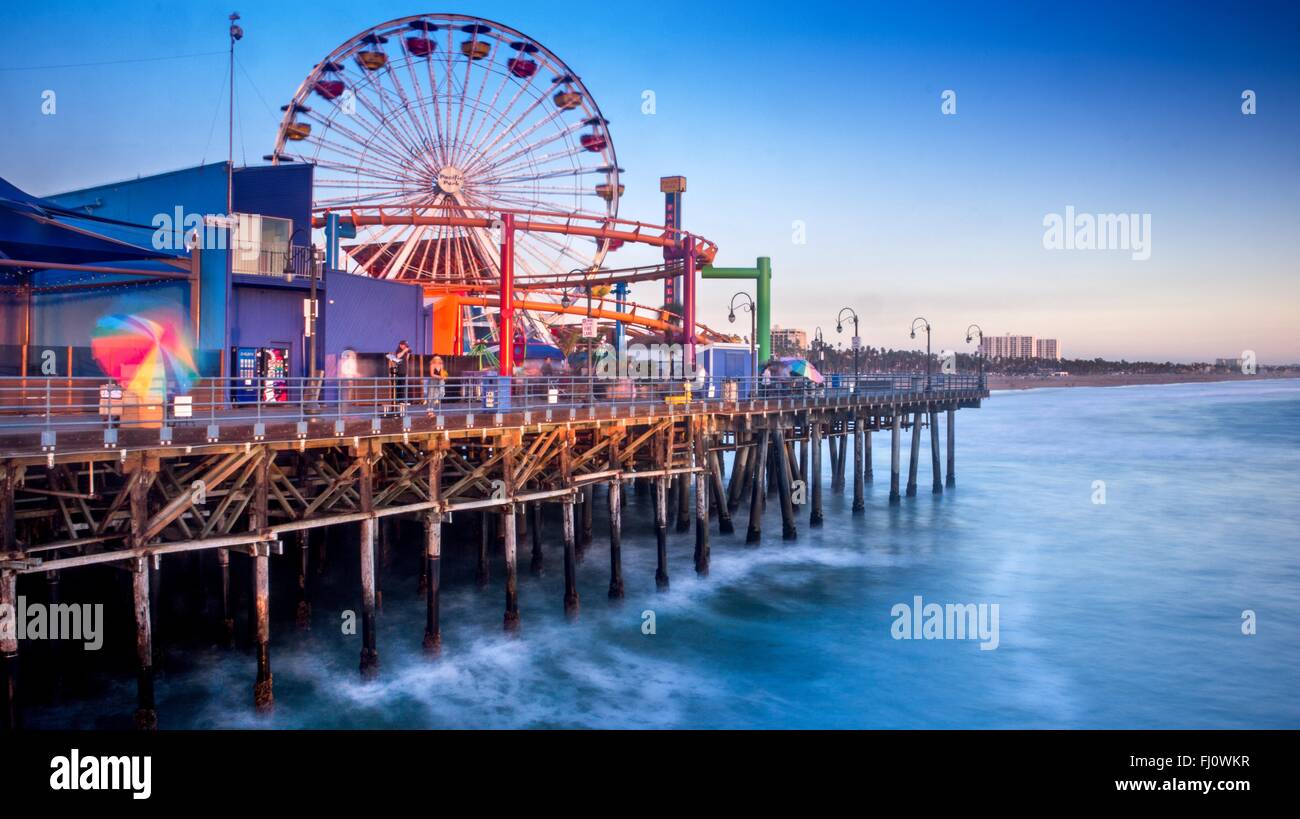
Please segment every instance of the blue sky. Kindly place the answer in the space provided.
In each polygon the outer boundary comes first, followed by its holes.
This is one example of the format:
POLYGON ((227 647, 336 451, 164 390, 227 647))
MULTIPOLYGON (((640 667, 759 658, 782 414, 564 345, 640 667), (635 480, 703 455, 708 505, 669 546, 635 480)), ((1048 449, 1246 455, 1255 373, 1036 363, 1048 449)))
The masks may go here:
MULTIPOLYGON (((455 11, 503 21, 544 43, 578 71, 608 117, 628 188, 620 213, 651 222, 661 219, 660 175, 685 174, 687 225, 721 245, 720 265, 746 265, 762 254, 773 258, 776 322, 834 335, 834 314, 846 304, 859 310, 868 344, 907 348, 910 319, 924 314, 935 327, 935 347, 963 349, 965 327, 1060 338, 1065 355, 1200 360, 1255 350, 1262 362, 1300 361, 1300 239, 1300 13, 1295 4, 975 3, 688 3, 476 2, 437 7, 383 0, 364 3, 235 3, 248 36, 238 45, 236 160, 259 161, 273 143, 279 111, 314 63, 353 34, 381 21, 423 11, 455 11), (1045 250, 1043 218, 1072 205, 1081 213, 1151 213, 1151 259, 1139 263, 1122 251, 1045 250), (940 94, 956 91, 957 115, 942 115, 940 94), (1255 116, 1240 113, 1244 88, 1258 95, 1255 116), (645 89, 656 92, 656 114, 640 113, 645 89), (793 242, 796 221, 804 224, 806 243, 793 242)), ((227 3, 49 2, 5 4, 0 17, 10 48, 0 59, 0 175, 38 195, 225 158, 224 89, 227 3), (58 93, 57 115, 41 115, 41 93, 58 93)), ((703 284, 701 319, 721 327, 734 286, 703 284)), ((620 265, 650 260, 653 254, 631 250, 614 257, 620 265)))

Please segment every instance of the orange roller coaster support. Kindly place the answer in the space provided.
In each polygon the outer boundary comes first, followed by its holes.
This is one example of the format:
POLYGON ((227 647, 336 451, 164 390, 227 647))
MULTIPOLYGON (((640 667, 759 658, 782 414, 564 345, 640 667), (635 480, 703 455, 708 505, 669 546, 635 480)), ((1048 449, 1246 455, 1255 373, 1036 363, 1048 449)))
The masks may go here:
MULTIPOLYGON (((618 320, 663 332, 677 329, 676 325, 666 321, 628 314, 602 308, 593 308, 590 313, 592 317, 617 321, 618 320)), ((555 303, 516 298, 512 301, 510 309, 544 313, 566 314, 586 317, 588 313, 586 306, 576 305, 565 307, 555 303)), ((456 299, 459 305, 486 307, 500 307, 501 299, 497 297, 473 296, 447 296, 456 299)))

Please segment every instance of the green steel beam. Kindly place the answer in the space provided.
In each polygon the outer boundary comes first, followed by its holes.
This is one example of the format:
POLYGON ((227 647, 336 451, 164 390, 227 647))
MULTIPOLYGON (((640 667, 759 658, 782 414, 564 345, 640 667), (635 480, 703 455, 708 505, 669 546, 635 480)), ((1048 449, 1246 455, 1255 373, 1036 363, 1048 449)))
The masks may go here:
POLYGON ((701 270, 702 279, 752 279, 756 281, 756 316, 758 359, 759 367, 771 357, 771 262, 769 257, 758 257, 754 268, 739 268, 706 266, 701 270))

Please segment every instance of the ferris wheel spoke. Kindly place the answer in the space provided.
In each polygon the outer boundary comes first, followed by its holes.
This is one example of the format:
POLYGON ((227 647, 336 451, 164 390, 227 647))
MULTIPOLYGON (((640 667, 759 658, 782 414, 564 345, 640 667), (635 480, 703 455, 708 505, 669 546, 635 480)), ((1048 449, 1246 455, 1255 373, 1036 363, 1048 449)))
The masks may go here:
MULTIPOLYGON (((473 104, 469 106, 462 106, 462 114, 467 107, 470 113, 465 122, 464 139, 461 139, 462 133, 458 122, 457 133, 457 140, 460 150, 454 157, 455 165, 464 166, 466 157, 465 153, 473 143, 470 137, 474 122, 483 103, 483 94, 493 73, 490 62, 483 62, 473 104)), ((489 45, 489 55, 482 60, 486 61, 494 59, 501 46, 501 41, 494 37, 495 45, 489 45)), ((466 75, 466 93, 470 82, 470 73, 476 61, 467 58, 466 75)), ((479 42, 475 33, 473 43, 479 42)))
POLYGON ((376 167, 370 168, 355 162, 365 160, 354 158, 352 163, 346 163, 331 159, 322 158, 318 156, 311 162, 319 169, 324 169, 352 175, 357 178, 384 181, 403 182, 407 181, 407 177, 393 169, 376 167))
POLYGON ((355 94, 357 99, 376 119, 376 129, 383 129, 385 133, 390 134, 414 159, 423 156, 419 149, 420 139, 412 139, 410 134, 399 119, 395 119, 394 114, 400 114, 400 106, 393 104, 385 90, 380 72, 368 72, 363 75, 363 82, 358 84, 358 88, 367 87, 373 89, 379 100, 379 107, 375 106, 368 95, 355 94))
MULTIPOLYGON (((495 113, 495 119, 491 119, 485 114, 482 119, 471 141, 474 145, 480 141, 483 129, 491 121, 493 129, 499 127, 518 101, 529 93, 533 93, 534 106, 545 98, 545 94, 539 94, 533 89, 532 81, 537 75, 536 71, 526 83, 520 84, 514 94, 504 108, 497 109, 494 102, 492 106, 495 113)), ((487 148, 496 143, 493 141, 487 148)))
POLYGON ((513 165, 500 167, 499 172, 507 174, 516 172, 522 169, 537 166, 544 166, 552 162, 557 162, 563 159, 570 159, 581 156, 587 152, 581 148, 574 145, 564 150, 534 157, 522 158, 513 165))
MULTIPOLYGON (((503 91, 511 84, 513 74, 508 69, 501 72, 501 82, 497 87, 492 99, 482 113, 477 119, 478 123, 468 141, 469 146, 478 144, 482 135, 483 129, 490 119, 489 112, 494 112, 498 110, 497 106, 503 91)), ((533 72, 523 83, 516 83, 518 88, 509 105, 513 105, 514 101, 530 87, 537 72, 533 72)))
POLYGON ((317 209, 355 209, 359 207, 384 207, 388 208, 407 207, 417 204, 422 198, 417 194, 406 192, 381 192, 361 195, 341 195, 319 199, 316 205, 317 209))
MULTIPOLYGON (((401 259, 403 261, 411 246, 411 237, 419 230, 415 225, 405 226, 397 231, 393 239, 372 255, 367 265, 367 272, 375 278, 388 279, 392 278, 392 267, 401 259), (397 251, 389 252, 393 245, 397 245, 397 251)), ((400 264, 397 270, 401 270, 400 264)))
MULTIPOLYGON (((509 126, 501 126, 502 117, 493 126, 496 130, 496 135, 480 152, 480 157, 485 158, 490 155, 500 141, 517 128, 530 115, 540 107, 547 98, 544 94, 536 98, 509 126)), ((546 116, 543 122, 559 116, 561 112, 557 109, 546 116)), ((475 167, 482 164, 482 159, 475 163, 475 167)))
MULTIPOLYGON (((320 123, 327 132, 338 132, 356 145, 369 148, 372 144, 370 139, 354 131, 345 125, 312 112, 306 116, 320 123)), ((376 148, 371 152, 381 155, 399 167, 409 161, 403 154, 386 143, 381 143, 382 148, 376 148)), ((305 141, 322 147, 337 144, 321 136, 310 136, 305 141)))
POLYGON ((353 84, 353 99, 356 104, 352 114, 344 114, 365 123, 371 130, 370 138, 353 138, 361 144, 367 144, 377 138, 404 162, 422 162, 423 154, 419 149, 418 142, 412 143, 404 129, 390 128, 391 118, 385 111, 375 105, 368 94, 362 92, 371 88, 378 95, 382 104, 388 104, 381 85, 371 73, 358 74, 359 80, 353 84), (368 113, 369 117, 358 116, 362 110, 368 113))
POLYGON ((496 184, 481 186, 486 190, 493 192, 510 192, 523 193, 532 192, 537 194, 558 195, 595 196, 589 189, 574 187, 543 187, 534 185, 518 184, 496 184))
MULTIPOLYGON (((393 68, 393 63, 389 62, 386 66, 387 75, 401 101, 401 109, 409 122, 417 138, 417 143, 422 146, 432 145, 432 138, 414 109, 412 98, 408 96, 405 89, 393 68)), ((414 99, 418 100, 418 96, 414 99)))
POLYGON ((420 258, 415 269, 419 274, 418 278, 423 279, 430 279, 434 278, 435 271, 426 266, 430 253, 433 248, 437 231, 434 226, 427 226, 423 233, 424 239, 422 239, 423 246, 421 250, 420 258))
POLYGON ((441 109, 438 103, 438 98, 441 91, 441 85, 437 80, 434 74, 434 58, 430 56, 424 60, 426 67, 430 91, 424 106, 426 121, 431 111, 432 115, 433 132, 436 136, 434 150, 440 166, 449 165, 445 133, 441 115, 441 109))
POLYGON ((541 155, 524 154, 513 159, 510 164, 505 164, 478 172, 478 176, 486 180, 495 180, 528 171, 543 171, 553 164, 564 168, 562 160, 569 160, 568 167, 573 167, 573 160, 581 161, 581 157, 588 153, 585 149, 571 143, 563 150, 541 155))
POLYGON ((541 172, 528 175, 519 175, 499 177, 484 180, 484 184, 494 185, 499 184, 511 184, 519 182, 526 182, 559 179, 566 177, 576 177, 588 174, 603 174, 608 175, 609 172, 605 166, 581 166, 576 168, 570 166, 551 171, 541 172))
MULTIPOLYGON (((549 124, 554 123, 561 118, 563 112, 558 108, 521 131, 500 147, 494 147, 496 142, 484 150, 471 169, 478 172, 491 169, 498 163, 501 155, 549 124)), ((583 127, 581 122, 565 127, 561 126, 559 131, 561 135, 578 130, 583 127)))
MULTIPOLYGON (((429 116, 429 105, 425 104, 425 100, 434 98, 437 89, 433 86, 431 69, 429 75, 431 87, 427 96, 419 78, 419 74, 415 69, 414 58, 409 53, 404 63, 415 93, 415 100, 418 104, 416 113, 423 122, 424 126, 424 131, 428 138, 427 151, 438 152, 441 148, 441 127, 436 128, 429 116)), ((446 165, 445 156, 440 153, 437 156, 439 165, 446 165)), ((425 59, 426 65, 432 61, 425 59)), ((436 105, 433 107, 436 113, 436 105)))
POLYGON ((536 236, 530 237, 548 246, 577 263, 586 267, 589 262, 589 257, 585 257, 572 249, 571 244, 562 243, 553 237, 546 234, 539 233, 536 236))
MULTIPOLYGON (((339 121, 320 120, 324 125, 326 133, 339 136, 351 143, 351 147, 324 136, 309 136, 308 140, 320 140, 317 155, 323 147, 360 162, 365 162, 367 156, 376 156, 389 170, 397 170, 404 175, 409 173, 411 158, 405 148, 388 140, 380 126, 373 126, 368 135, 362 134, 339 121)), ((370 125, 369 120, 355 119, 361 125, 370 125)))

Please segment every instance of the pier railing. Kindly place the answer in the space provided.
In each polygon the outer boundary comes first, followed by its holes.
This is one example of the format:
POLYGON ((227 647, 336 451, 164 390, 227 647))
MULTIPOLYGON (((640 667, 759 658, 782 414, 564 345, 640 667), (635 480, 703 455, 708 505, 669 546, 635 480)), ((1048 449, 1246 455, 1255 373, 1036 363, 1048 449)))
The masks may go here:
POLYGON ((440 379, 413 376, 402 378, 203 378, 185 389, 163 382, 125 384, 96 378, 0 378, 0 436, 9 439, 39 435, 41 448, 53 452, 61 431, 102 432, 104 446, 115 446, 119 429, 158 429, 160 444, 169 444, 174 428, 208 426, 214 438, 222 425, 250 425, 262 431, 267 423, 309 423, 334 422, 336 435, 350 422, 372 418, 375 433, 385 418, 543 413, 547 421, 579 418, 625 406, 699 412, 712 406, 730 409, 811 406, 869 397, 886 400, 901 397, 977 397, 986 387, 980 375, 963 374, 865 373, 827 376, 823 384, 800 378, 746 378, 644 379, 587 377, 574 375, 514 377, 478 374, 440 379))

